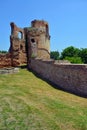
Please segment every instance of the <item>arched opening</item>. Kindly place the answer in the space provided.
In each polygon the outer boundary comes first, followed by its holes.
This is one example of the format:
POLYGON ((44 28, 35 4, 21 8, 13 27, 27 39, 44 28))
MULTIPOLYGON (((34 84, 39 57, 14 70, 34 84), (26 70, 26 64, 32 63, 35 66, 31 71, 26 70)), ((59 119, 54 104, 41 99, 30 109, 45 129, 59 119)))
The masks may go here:
POLYGON ((23 38, 23 36, 22 32, 18 32, 18 38, 21 39, 23 38))

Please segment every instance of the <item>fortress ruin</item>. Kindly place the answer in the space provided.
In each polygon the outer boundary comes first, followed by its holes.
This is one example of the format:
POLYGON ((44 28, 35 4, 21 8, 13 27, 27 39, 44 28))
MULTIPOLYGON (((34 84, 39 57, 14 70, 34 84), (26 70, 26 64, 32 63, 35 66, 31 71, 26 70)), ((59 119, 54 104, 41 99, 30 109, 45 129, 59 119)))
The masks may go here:
POLYGON ((31 22, 31 27, 27 27, 23 28, 23 29, 16 26, 15 23, 11 22, 11 29, 10 42, 10 46, 8 54, 4 55, 0 55, 0 68, 8 66, 16 66, 30 62, 31 58, 33 58, 37 57, 43 59, 50 59, 50 41, 49 28, 48 23, 44 21, 35 20, 31 22))
POLYGON ((0 55, 0 68, 6 67, 17 66, 24 64, 27 64, 28 68, 31 69, 37 73, 42 77, 46 79, 56 85, 57 87, 70 92, 77 94, 81 96, 87 97, 87 65, 85 64, 81 65, 77 64, 78 65, 72 64, 56 63, 55 61, 50 59, 50 40, 49 27, 47 22, 45 21, 35 20, 31 22, 31 27, 20 28, 15 25, 16 24, 12 22, 10 25, 11 25, 10 46, 9 51, 6 55, 0 55))

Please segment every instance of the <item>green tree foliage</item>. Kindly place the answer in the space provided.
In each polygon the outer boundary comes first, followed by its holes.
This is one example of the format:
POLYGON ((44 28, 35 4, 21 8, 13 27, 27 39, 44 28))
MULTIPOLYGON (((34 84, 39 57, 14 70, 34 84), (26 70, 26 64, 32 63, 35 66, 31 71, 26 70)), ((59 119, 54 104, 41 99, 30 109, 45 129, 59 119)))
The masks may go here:
POLYGON ((80 64, 84 62, 83 61, 80 55, 81 55, 81 50, 72 46, 70 46, 66 48, 62 51, 61 56, 60 58, 66 60, 70 61, 72 63, 76 63, 80 64))
POLYGON ((65 57, 65 60, 67 60, 71 62, 72 63, 78 64, 82 64, 83 63, 81 57, 65 57))
POLYGON ((50 56, 52 59, 57 60, 59 59, 59 52, 57 51, 51 51, 50 56))
POLYGON ((72 46, 66 48, 62 51, 61 55, 61 59, 65 59, 65 57, 78 57, 80 52, 80 49, 76 48, 72 46))
POLYGON ((0 50, 1 55, 2 54, 6 54, 8 52, 4 50, 0 50))
POLYGON ((87 63, 87 48, 82 49, 84 48, 82 48, 79 55, 81 58, 83 62, 83 63, 87 63))

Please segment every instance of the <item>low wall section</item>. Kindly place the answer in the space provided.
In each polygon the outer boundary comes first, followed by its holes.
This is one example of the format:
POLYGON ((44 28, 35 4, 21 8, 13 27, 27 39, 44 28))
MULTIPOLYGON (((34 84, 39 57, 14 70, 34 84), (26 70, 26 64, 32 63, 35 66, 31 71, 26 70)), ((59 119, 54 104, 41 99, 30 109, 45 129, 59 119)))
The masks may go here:
POLYGON ((53 62, 55 61, 44 61, 37 59, 32 59, 30 64, 29 67, 34 71, 40 75, 42 77, 50 81, 56 85, 57 85, 59 89, 60 88, 67 91, 77 94, 81 96, 83 96, 87 97, 87 65, 82 65, 66 64, 57 64, 53 62))
POLYGON ((7 53, 8 54, 0 54, 0 68, 6 67, 10 67, 11 65, 11 54, 7 53))
POLYGON ((11 68, 1 68, 0 70, 0 74, 11 74, 18 73, 19 72, 19 68, 9 67, 11 68))

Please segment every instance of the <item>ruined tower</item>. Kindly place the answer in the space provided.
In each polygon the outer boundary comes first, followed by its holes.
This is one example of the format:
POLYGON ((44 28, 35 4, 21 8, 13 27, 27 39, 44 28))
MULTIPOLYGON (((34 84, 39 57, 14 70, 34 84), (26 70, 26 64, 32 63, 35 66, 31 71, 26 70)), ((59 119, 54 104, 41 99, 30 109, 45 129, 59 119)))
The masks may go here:
POLYGON ((10 47, 9 52, 11 53, 12 65, 15 66, 17 65, 15 64, 20 64, 18 65, 25 63, 26 63, 27 59, 26 45, 26 41, 24 40, 26 40, 24 36, 24 29, 20 28, 18 28, 13 22, 9 25, 11 25, 11 29, 10 42, 10 47))
POLYGON ((32 58, 49 59, 50 57, 50 42, 49 27, 47 22, 42 20, 43 21, 37 20, 35 20, 31 22, 31 27, 27 27, 23 28, 23 29, 16 26, 13 22, 9 25, 11 25, 11 31, 10 42, 11 46, 10 44, 10 48, 9 50, 12 56, 12 62, 13 66, 17 64, 15 63, 19 64, 28 63, 26 62, 30 63, 31 59, 32 58))
POLYGON ((28 54, 29 58, 36 57, 43 59, 49 59, 50 57, 50 41, 49 30, 48 23, 44 21, 35 20, 31 22, 31 27, 25 29, 27 29, 27 38, 28 50, 28 54))

